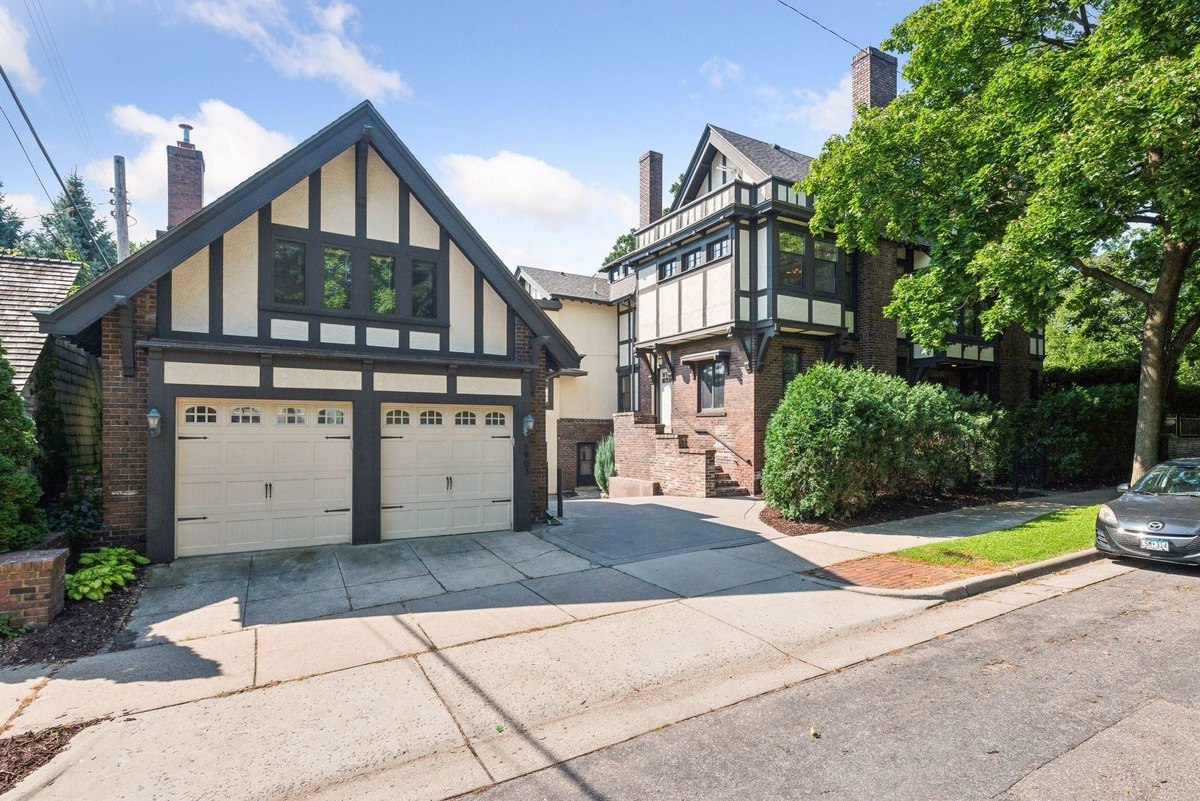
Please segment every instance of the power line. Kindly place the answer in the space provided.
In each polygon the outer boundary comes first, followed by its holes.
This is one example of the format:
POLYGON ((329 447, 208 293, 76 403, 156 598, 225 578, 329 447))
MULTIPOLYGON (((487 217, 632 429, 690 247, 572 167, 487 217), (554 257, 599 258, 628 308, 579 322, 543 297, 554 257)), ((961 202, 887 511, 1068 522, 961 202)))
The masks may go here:
POLYGON ((858 50, 864 49, 836 31, 812 17, 796 8, 783 0, 775 0, 781 5, 789 9, 808 21, 817 26, 858 50))
POLYGON ((24 107, 12 83, 2 65, 0 65, 0 74, 41 151, 63 191, 64 196, 74 210, 81 225, 87 233, 97 253, 108 270, 112 266, 91 229, 68 190, 24 107))
MULTIPOLYGON (((41 178, 23 142, 3 107, 0 105, 0 113, 6 121, 26 159, 37 181, 53 208, 54 202, 52 197, 41 178)), ((59 237, 52 228, 44 227, 45 231, 52 237, 62 250, 64 256, 69 255, 70 249, 59 237)), ((21 219, 21 221, 49 216, 49 212, 47 215, 35 215, 21 219)))

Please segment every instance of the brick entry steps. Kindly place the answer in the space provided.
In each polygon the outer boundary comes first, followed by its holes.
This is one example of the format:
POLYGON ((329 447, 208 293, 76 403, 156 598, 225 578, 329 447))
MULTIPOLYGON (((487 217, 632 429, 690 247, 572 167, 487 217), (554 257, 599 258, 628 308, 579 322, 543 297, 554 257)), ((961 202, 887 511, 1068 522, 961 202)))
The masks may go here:
POLYGON ((730 476, 716 460, 716 449, 691 447, 687 434, 666 433, 664 426, 646 418, 636 419, 634 413, 621 413, 614 416, 616 476, 657 484, 663 494, 691 497, 726 497, 750 495, 749 491, 730 476))

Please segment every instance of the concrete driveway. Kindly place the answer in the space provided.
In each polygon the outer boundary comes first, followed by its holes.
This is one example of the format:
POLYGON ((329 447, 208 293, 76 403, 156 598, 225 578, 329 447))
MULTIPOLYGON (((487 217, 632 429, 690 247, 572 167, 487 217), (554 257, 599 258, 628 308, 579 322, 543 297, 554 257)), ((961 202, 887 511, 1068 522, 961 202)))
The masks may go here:
MULTIPOLYGON (((299 798, 442 798, 489 785, 701 713, 836 669, 875 645, 838 645, 856 633, 919 614, 933 602, 858 595, 809 581, 801 572, 865 554, 836 542, 782 537, 758 523, 758 505, 748 499, 650 499, 570 502, 566 525, 532 534, 499 533, 377 545, 186 560, 155 569, 120 649, 63 666, 0 673, 9 735, 77 721, 103 720, 76 736, 69 749, 14 790, 14 798, 145 797, 299 798)), ((993 616, 1040 597, 1035 593, 962 603, 918 631, 923 635, 993 616)))

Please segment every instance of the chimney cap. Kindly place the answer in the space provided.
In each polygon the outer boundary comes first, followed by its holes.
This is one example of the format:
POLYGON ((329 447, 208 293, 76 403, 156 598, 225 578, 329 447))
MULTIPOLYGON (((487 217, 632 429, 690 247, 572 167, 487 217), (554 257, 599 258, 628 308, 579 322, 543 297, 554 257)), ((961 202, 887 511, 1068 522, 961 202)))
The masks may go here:
POLYGON ((193 125, 186 123, 181 123, 177 126, 183 131, 183 141, 190 143, 190 133, 193 129, 193 125))

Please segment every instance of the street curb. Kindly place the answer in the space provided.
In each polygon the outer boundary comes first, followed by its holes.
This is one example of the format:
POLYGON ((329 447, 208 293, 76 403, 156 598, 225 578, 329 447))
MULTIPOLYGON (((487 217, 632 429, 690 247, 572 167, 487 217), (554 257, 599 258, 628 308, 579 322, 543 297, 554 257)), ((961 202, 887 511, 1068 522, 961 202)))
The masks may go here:
POLYGON ((953 601, 1001 588, 1063 570, 1100 560, 1103 556, 1092 547, 1080 551, 994 573, 966 578, 927 588, 911 589, 890 589, 846 584, 805 574, 805 578, 820 584, 861 594, 919 600, 953 601))

